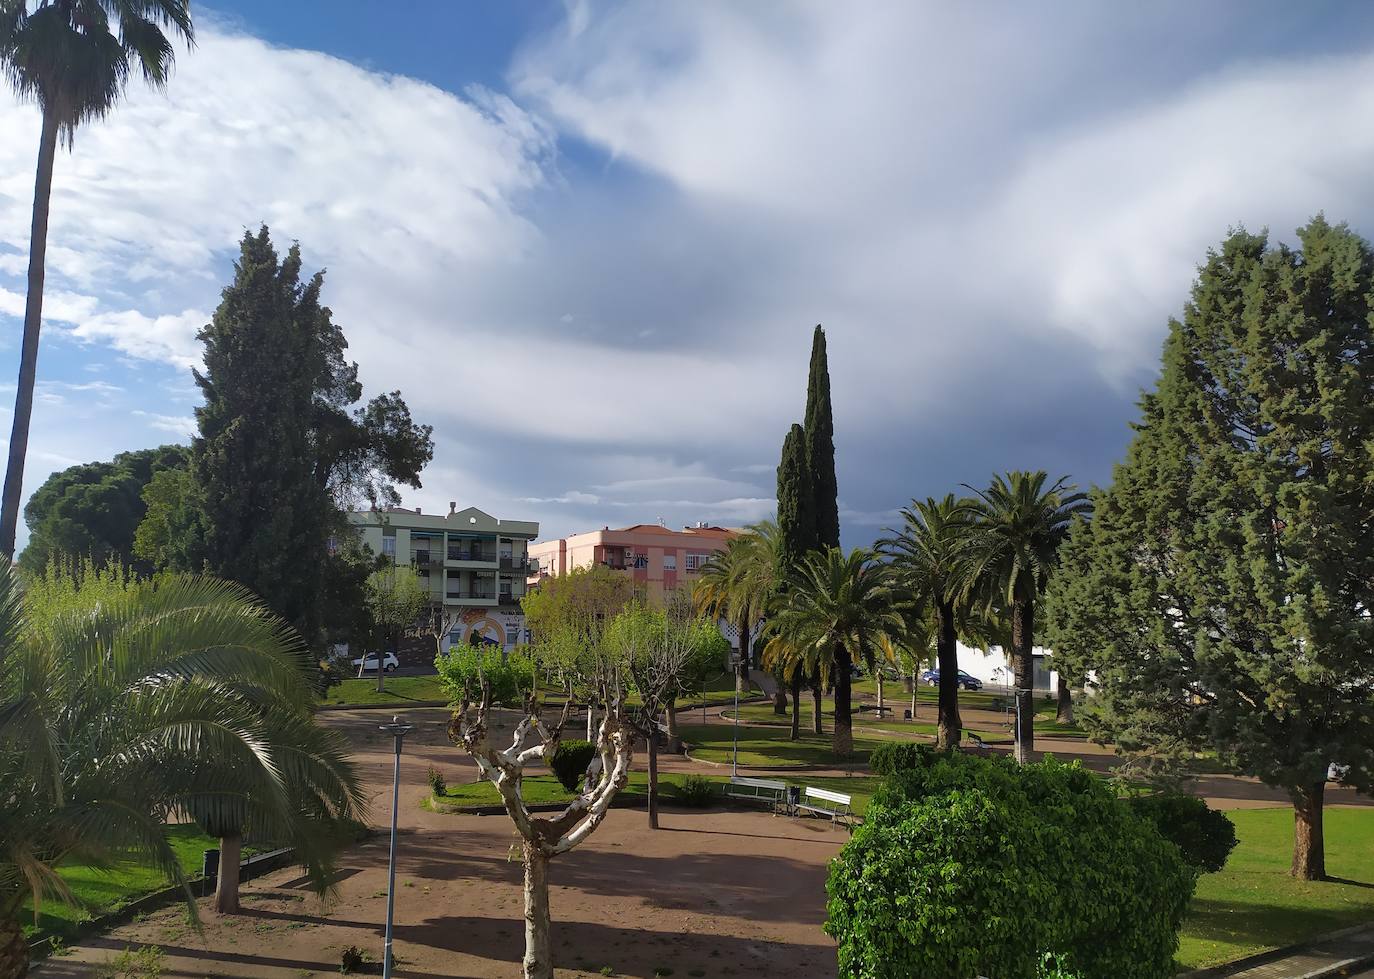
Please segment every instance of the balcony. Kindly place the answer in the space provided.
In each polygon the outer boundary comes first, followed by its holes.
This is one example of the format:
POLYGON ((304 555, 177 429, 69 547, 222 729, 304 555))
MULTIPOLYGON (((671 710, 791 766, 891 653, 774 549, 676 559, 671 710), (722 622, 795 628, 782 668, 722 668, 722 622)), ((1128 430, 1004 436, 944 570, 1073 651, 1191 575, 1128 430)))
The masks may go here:
POLYGON ((531 567, 531 562, 523 555, 515 556, 501 556, 499 563, 499 567, 502 572, 524 574, 530 573, 531 567))
POLYGON ((446 592, 446 599, 453 601, 495 601, 496 595, 492 590, 450 590, 446 592))
POLYGON ((491 563, 497 562, 497 554, 494 549, 488 550, 478 547, 468 548, 450 546, 447 551, 447 561, 461 561, 491 563))

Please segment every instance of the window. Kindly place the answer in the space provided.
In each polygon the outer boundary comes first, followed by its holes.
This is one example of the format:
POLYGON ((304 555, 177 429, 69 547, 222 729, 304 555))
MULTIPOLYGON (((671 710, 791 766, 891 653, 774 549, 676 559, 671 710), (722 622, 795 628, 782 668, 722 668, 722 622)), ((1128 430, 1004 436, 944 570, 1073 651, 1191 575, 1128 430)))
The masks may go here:
POLYGON ((708 561, 709 555, 700 553, 688 553, 686 556, 685 570, 689 573, 695 572, 708 561))
POLYGON ((646 553, 635 552, 633 559, 633 567, 637 569, 648 568, 648 557, 646 553))
POLYGON ((382 542, 382 552, 384 556, 394 559, 396 552, 396 538, 393 536, 384 536, 382 542))
POLYGON ((663 556, 663 571, 676 571, 676 553, 668 553, 663 556))

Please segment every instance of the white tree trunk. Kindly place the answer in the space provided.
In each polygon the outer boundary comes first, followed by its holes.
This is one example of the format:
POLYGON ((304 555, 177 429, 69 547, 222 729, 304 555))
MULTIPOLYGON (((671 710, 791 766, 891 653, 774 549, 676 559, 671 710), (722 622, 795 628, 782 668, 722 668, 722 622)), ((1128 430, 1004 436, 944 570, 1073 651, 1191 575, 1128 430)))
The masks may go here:
POLYGON ((548 885, 548 869, 549 859, 536 844, 528 842, 523 844, 524 884, 525 950, 522 966, 522 979, 554 979, 551 945, 551 920, 548 885))
POLYGON ((594 735, 595 708, 589 700, 587 708, 586 740, 593 743, 594 735))

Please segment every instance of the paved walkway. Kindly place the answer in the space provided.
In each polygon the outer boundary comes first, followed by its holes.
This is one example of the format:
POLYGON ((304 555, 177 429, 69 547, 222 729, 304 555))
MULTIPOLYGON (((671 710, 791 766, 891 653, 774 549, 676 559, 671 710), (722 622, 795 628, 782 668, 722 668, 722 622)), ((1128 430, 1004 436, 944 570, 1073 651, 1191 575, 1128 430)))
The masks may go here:
MULTIPOLYGON (((1348 929, 1289 951, 1254 957, 1249 964, 1243 962, 1220 970, 1206 970, 1188 975, 1235 979, 1318 979, 1322 977, 1352 976, 1351 970, 1374 963, 1374 925, 1348 929)), ((1374 976, 1374 969, 1355 974, 1367 977, 1374 976)))

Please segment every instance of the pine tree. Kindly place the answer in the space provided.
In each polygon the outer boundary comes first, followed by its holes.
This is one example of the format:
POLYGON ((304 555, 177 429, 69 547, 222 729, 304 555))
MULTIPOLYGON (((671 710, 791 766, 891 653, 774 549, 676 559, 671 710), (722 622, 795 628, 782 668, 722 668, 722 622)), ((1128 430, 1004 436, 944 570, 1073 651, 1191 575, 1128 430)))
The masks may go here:
POLYGON ((193 443, 193 470, 204 508, 205 554, 210 572, 243 585, 265 599, 307 637, 314 637, 330 506, 327 490, 313 478, 311 430, 316 376, 307 368, 320 358, 318 325, 330 315, 319 303, 322 273, 302 285, 300 249, 294 245, 281 262, 265 228, 243 238, 232 284, 225 289, 211 322, 198 334, 205 346, 205 371, 193 373, 206 401, 196 412, 200 433, 193 443))
POLYGON ((325 552, 330 535, 343 540, 349 532, 345 511, 367 505, 395 505, 400 499, 392 481, 420 487, 419 474, 432 456, 431 427, 415 424, 399 391, 379 395, 363 405, 357 365, 346 360, 347 341, 328 308, 320 305, 323 272, 302 283, 300 249, 295 245, 280 262, 265 227, 243 238, 234 277, 211 321, 198 335, 205 346, 205 373, 194 373, 206 401, 197 411, 199 428, 187 473, 158 473, 143 493, 148 510, 135 536, 135 554, 165 569, 207 570, 250 588, 313 644, 322 641, 321 624, 358 623, 358 611, 371 561, 356 548, 344 547, 331 556, 325 552))
POLYGON ((1287 791, 1295 809, 1294 876, 1315 880, 1325 875, 1322 810, 1329 763, 1349 765, 1347 780, 1367 792, 1374 783, 1374 538, 1374 344, 1371 334, 1374 256, 1360 237, 1319 217, 1298 232, 1302 248, 1269 247, 1265 236, 1236 231, 1203 264, 1182 321, 1171 322, 1158 387, 1142 399, 1143 420, 1110 488, 1095 493, 1095 518, 1074 528, 1049 598, 1052 647, 1082 675, 1094 675, 1098 696, 1087 698, 1083 722, 1136 757, 1179 762, 1195 749, 1213 749, 1223 763, 1287 791))

